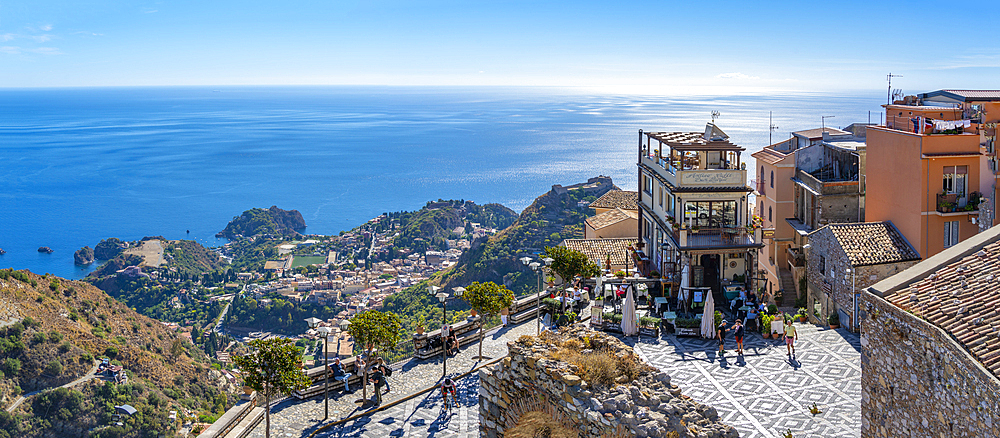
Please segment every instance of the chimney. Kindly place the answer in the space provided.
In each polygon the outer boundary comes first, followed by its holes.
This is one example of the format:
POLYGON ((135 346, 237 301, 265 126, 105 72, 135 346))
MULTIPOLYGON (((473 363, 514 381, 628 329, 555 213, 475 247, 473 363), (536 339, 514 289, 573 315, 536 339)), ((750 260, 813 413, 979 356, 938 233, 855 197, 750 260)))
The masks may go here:
POLYGON ((832 138, 829 132, 824 129, 822 133, 822 140, 825 141, 830 141, 832 138))

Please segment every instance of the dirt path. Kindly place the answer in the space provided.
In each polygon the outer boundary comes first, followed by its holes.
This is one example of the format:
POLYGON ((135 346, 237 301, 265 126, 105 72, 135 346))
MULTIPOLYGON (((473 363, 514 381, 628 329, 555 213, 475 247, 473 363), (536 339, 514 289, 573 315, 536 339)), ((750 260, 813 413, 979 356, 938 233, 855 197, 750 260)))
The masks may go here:
MULTIPOLYGON (((96 377, 96 372, 100 363, 99 361, 95 361, 94 365, 87 374, 69 383, 59 386, 62 388, 70 388, 83 382, 88 381, 96 377)), ((11 412, 17 408, 26 398, 55 388, 49 387, 26 394, 17 398, 6 410, 7 412, 11 412)))

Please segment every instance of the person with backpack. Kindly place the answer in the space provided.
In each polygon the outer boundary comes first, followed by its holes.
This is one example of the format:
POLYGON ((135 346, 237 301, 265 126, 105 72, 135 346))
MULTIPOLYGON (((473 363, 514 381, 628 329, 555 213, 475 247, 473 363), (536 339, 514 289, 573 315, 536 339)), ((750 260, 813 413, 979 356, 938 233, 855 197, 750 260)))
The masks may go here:
POLYGON ((382 374, 383 374, 385 378, 385 386, 386 388, 383 394, 389 393, 391 389, 389 383, 388 378, 392 376, 392 369, 390 366, 386 365, 384 360, 380 358, 378 361, 378 365, 377 367, 382 374))
POLYGON ((376 406, 380 406, 382 402, 382 394, 381 387, 385 384, 386 380, 384 375, 381 371, 379 367, 375 367, 374 372, 370 375, 369 379, 374 386, 373 397, 373 401, 376 406))
POLYGON ((717 329, 717 336, 719 351, 719 356, 724 356, 724 352, 725 334, 728 330, 725 327, 727 322, 723 319, 717 329))

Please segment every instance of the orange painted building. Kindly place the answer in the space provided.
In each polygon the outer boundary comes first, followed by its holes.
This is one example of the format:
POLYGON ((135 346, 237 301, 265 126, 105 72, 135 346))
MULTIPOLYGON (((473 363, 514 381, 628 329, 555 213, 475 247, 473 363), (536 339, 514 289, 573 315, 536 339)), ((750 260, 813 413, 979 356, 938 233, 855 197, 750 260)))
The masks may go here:
POLYGON ((755 215, 761 218, 763 229, 774 229, 774 237, 762 248, 758 261, 758 269, 764 272, 767 279, 767 294, 772 296, 777 289, 782 288, 782 277, 786 277, 785 282, 790 282, 789 261, 788 248, 794 243, 795 231, 785 219, 794 216, 794 187, 791 181, 795 174, 795 157, 794 153, 797 148, 796 136, 787 140, 771 145, 751 155, 756 159, 757 176, 755 182, 756 205, 754 207, 755 215))
POLYGON ((941 90, 887 105, 885 126, 869 127, 867 139, 867 182, 866 221, 891 220, 924 259, 969 238, 983 230, 997 224, 994 203, 997 192, 996 156, 994 150, 996 123, 1000 117, 1000 91, 941 90))

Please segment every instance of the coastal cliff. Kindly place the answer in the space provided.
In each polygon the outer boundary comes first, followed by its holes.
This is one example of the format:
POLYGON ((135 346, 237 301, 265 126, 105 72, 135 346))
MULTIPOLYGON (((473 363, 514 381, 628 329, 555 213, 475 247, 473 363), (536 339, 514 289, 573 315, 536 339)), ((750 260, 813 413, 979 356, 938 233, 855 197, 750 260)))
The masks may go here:
POLYGON ((255 208, 245 211, 228 223, 224 230, 216 234, 216 237, 223 237, 229 239, 235 239, 239 236, 251 237, 257 235, 292 236, 297 236, 306 228, 306 224, 300 212, 296 210, 285 210, 273 206, 268 209, 255 208))
POLYGON ((74 253, 74 263, 77 265, 87 265, 91 264, 95 261, 95 257, 94 250, 88 246, 84 246, 84 247, 74 253))

